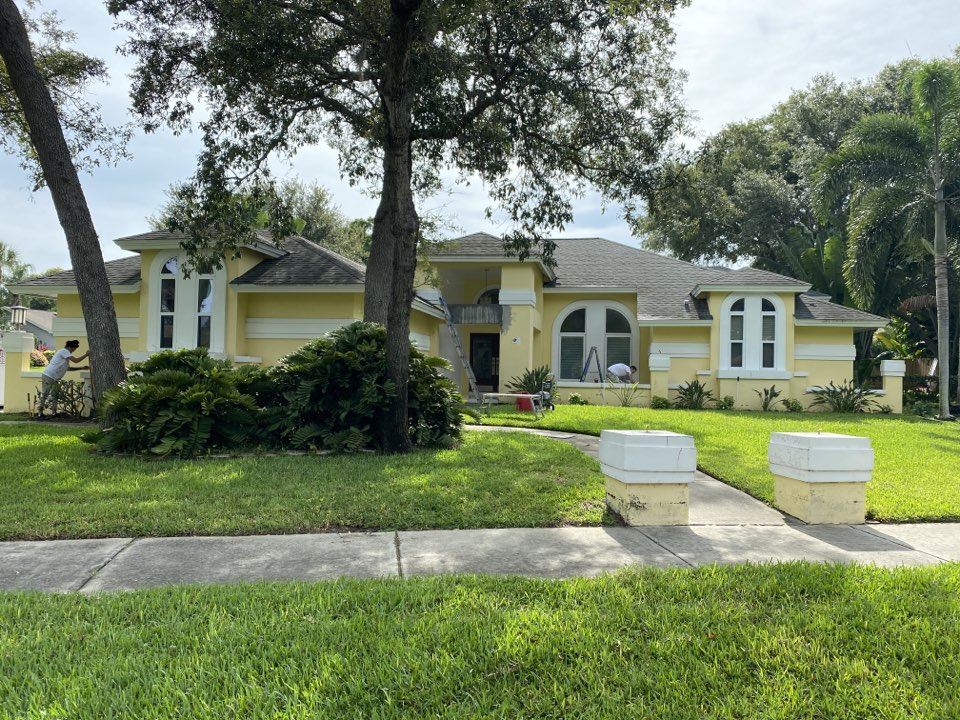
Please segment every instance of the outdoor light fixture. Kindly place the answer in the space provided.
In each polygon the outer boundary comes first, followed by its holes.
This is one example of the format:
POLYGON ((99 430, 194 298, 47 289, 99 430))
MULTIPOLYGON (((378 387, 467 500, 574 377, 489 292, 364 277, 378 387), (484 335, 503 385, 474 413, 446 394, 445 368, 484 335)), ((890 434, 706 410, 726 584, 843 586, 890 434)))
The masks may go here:
POLYGON ((26 321, 26 316, 27 308, 21 305, 19 296, 15 296, 14 299, 15 305, 9 307, 10 315, 10 323, 17 331, 22 331, 26 321))

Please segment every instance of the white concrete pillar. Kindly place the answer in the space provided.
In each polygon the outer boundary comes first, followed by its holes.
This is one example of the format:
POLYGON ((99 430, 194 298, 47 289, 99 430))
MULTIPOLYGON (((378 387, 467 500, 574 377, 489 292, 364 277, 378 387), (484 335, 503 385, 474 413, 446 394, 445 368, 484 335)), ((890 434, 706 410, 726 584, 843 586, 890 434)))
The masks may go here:
POLYGON ((868 438, 829 433, 803 432, 771 433, 768 451, 769 468, 774 475, 775 504, 778 508, 808 523, 815 524, 862 524, 865 520, 865 485, 871 478, 875 457, 868 438))
POLYGON ((669 355, 655 354, 649 354, 648 363, 650 374, 651 398, 657 396, 669 399, 669 377, 671 366, 671 359, 669 355))
POLYGON ((696 451, 692 437, 667 431, 603 430, 600 437, 599 458, 605 478, 606 504, 629 525, 683 525, 688 523, 688 485, 693 479, 696 468, 696 451))

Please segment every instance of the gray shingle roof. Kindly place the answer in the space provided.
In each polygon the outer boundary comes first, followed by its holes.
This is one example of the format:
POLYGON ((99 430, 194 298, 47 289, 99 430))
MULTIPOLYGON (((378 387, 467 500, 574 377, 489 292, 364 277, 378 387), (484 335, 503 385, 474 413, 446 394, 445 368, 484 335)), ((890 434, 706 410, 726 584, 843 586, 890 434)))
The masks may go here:
POLYGON ((480 232, 442 242, 440 249, 434 255, 441 257, 451 256, 474 257, 505 257, 502 238, 486 233, 480 232))
MULTIPOLYGON (((132 285, 140 282, 140 255, 135 255, 115 260, 104 262, 109 285, 132 285)), ((57 286, 72 286, 76 284, 76 279, 73 270, 69 270, 42 277, 17 283, 17 287, 35 287, 39 288, 57 286)))
MULTIPOLYGON (((691 292, 697 285, 749 286, 778 285, 794 286, 800 291, 808 287, 808 283, 783 275, 753 268, 732 269, 704 267, 600 238, 555 239, 556 280, 545 284, 546 288, 613 287, 636 288, 638 319, 642 321, 700 321, 712 319, 706 301, 692 297, 691 292)), ((817 293, 799 294, 796 306, 796 319, 823 322, 863 322, 865 327, 887 323, 884 318, 834 304, 817 293)), ((502 244, 500 238, 484 233, 478 233, 453 240, 444 247, 443 255, 502 255, 502 244)))
POLYGON ((795 308, 795 318, 800 321, 833 322, 841 323, 864 322, 863 327, 881 327, 887 325, 889 321, 885 318, 830 302, 827 296, 817 293, 804 293, 797 296, 795 308))
POLYGON ((365 280, 365 270, 364 266, 299 236, 292 236, 285 240, 283 247, 287 252, 284 256, 263 261, 231 282, 236 285, 309 285, 313 284, 324 285, 363 284, 365 280))
MULTIPOLYGON (((127 236, 119 238, 114 241, 118 244, 129 241, 164 241, 175 240, 178 245, 185 241, 190 239, 190 235, 182 232, 172 232, 164 230, 159 230, 127 236)), ((275 250, 279 247, 270 232, 263 230, 255 230, 256 239, 256 244, 263 245, 275 250)))

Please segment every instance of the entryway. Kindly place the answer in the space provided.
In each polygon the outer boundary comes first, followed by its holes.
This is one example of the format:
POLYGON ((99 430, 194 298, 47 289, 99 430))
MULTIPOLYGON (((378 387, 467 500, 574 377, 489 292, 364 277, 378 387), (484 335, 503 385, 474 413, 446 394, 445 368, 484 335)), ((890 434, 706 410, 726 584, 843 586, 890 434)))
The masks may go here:
POLYGON ((500 333, 472 333, 470 337, 470 363, 476 377, 479 392, 499 392, 500 333))

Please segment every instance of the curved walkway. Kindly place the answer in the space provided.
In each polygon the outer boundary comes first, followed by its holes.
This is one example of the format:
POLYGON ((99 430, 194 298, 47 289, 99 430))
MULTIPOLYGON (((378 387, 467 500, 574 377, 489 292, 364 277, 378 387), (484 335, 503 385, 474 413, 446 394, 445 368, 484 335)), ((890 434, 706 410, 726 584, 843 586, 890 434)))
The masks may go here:
MULTIPOLYGON (((120 538, 0 543, 0 590, 31 590, 92 593, 169 585, 381 577, 403 578, 447 573, 510 574, 555 578, 596 575, 631 565, 678 567, 731 563, 796 561, 870 563, 882 566, 917 566, 960 561, 960 523, 841 526, 809 526, 783 515, 747 495, 699 473, 690 489, 690 526, 667 527, 582 527, 420 531, 225 537, 120 538)), ((534 429, 484 427, 471 429, 531 432, 567 442, 596 457, 599 439, 591 436, 534 429)))

